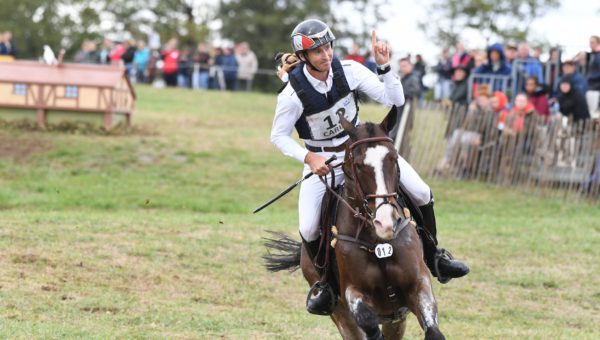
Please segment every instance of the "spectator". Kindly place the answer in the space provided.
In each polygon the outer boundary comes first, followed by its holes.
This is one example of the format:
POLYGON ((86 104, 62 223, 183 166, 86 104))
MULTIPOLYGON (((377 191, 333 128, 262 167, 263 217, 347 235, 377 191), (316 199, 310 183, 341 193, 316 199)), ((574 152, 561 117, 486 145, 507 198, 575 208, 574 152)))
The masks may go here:
POLYGON ((210 69, 209 74, 209 89, 217 89, 221 90, 225 89, 225 82, 223 74, 223 70, 220 64, 223 54, 223 49, 219 47, 213 49, 211 54, 214 61, 210 69))
POLYGON ((110 63, 112 64, 116 64, 121 62, 123 54, 126 52, 126 48, 124 44, 121 42, 117 42, 115 43, 114 43, 113 47, 109 54, 110 63))
POLYGON ((419 79, 420 84, 421 88, 421 94, 427 91, 428 89, 424 86, 423 79, 426 73, 426 64, 420 54, 416 54, 415 59, 415 63, 413 68, 413 72, 416 73, 419 79))
POLYGON ((148 67, 150 59, 150 49, 146 45, 144 41, 140 40, 137 44, 137 48, 135 53, 133 62, 135 67, 136 73, 136 79, 138 83, 144 83, 148 81, 148 67))
POLYGON ((194 72, 192 80, 194 89, 203 89, 205 90, 209 88, 209 75, 210 65, 212 61, 209 52, 208 48, 206 44, 202 42, 198 44, 196 52, 193 58, 194 63, 198 64, 198 69, 194 72))
POLYGON ((481 145, 486 143, 491 136, 487 131, 489 124, 495 124, 495 120, 490 118, 491 110, 489 89, 487 84, 481 84, 478 95, 474 100, 464 118, 457 120, 458 128, 453 131, 448 142, 444 155, 436 167, 437 172, 447 170, 450 166, 454 154, 459 160, 458 164, 463 163, 471 155, 479 149, 481 145))
POLYGON ((488 84, 482 84, 478 87, 477 92, 475 97, 469 106, 469 111, 478 111, 485 112, 490 111, 491 107, 490 106, 490 92, 488 84))
POLYGON ((539 84, 544 84, 544 78, 543 74, 542 65, 540 61, 536 59, 529 55, 529 47, 527 43, 522 43, 518 45, 516 65, 517 69, 517 91, 524 90, 525 83, 525 79, 529 77, 533 76, 537 78, 539 84))
POLYGON ((244 91, 251 91, 253 79, 258 69, 258 63, 257 58, 255 54, 249 47, 248 42, 242 42, 237 45, 235 52, 235 56, 238 66, 237 85, 237 89, 244 91))
POLYGON ((473 65, 474 69, 476 69, 480 67, 486 63, 486 53, 483 51, 479 49, 474 49, 469 52, 472 56, 474 61, 473 65))
POLYGON ((436 64, 435 70, 438 75, 438 80, 435 86, 434 91, 434 98, 436 102, 448 100, 450 98, 452 83, 452 62, 450 57, 448 48, 443 49, 443 50, 437 65, 436 64))
POLYGON ((517 54, 517 48, 513 45, 508 45, 507 43, 505 50, 505 55, 506 61, 509 65, 513 66, 513 63, 516 58, 517 54))
POLYGON ((556 87, 557 82, 557 78, 562 75, 561 69, 560 50, 556 47, 550 49, 550 54, 549 58, 544 66, 546 70, 549 71, 548 88, 554 90, 556 87))
POLYGON ((102 49, 100 52, 100 63, 103 64, 110 64, 110 54, 113 48, 113 43, 111 39, 105 38, 103 41, 102 49))
POLYGON ((365 63, 365 59, 360 53, 360 48, 357 43, 353 43, 352 49, 351 49, 349 54, 343 59, 348 60, 353 60, 359 63, 364 65, 365 63))
POLYGON ((132 39, 128 39, 123 44, 123 49, 124 51, 121 57, 126 69, 128 77, 131 79, 133 75, 135 78, 135 70, 133 66, 134 57, 136 52, 136 42, 132 39))
POLYGON ((525 84, 527 98, 529 103, 533 106, 536 112, 540 115, 548 118, 550 114, 548 101, 547 92, 544 87, 539 84, 536 77, 528 77, 525 84))
POLYGON ((418 75, 414 72, 414 68, 411 62, 408 58, 402 58, 399 62, 401 81, 404 92, 405 97, 409 99, 418 99, 421 95, 422 89, 418 75))
POLYGON ((74 62, 79 63, 83 63, 94 64, 99 63, 100 57, 96 50, 96 44, 92 41, 85 39, 82 44, 80 51, 77 52, 74 57, 74 62))
POLYGON ((216 57, 215 62, 222 70, 225 83, 225 89, 231 91, 236 90, 236 86, 238 70, 238 65, 235 57, 232 52, 231 48, 227 46, 223 48, 223 52, 222 55, 216 57))
POLYGON ((558 98, 561 113, 565 116, 572 117, 575 122, 588 119, 590 118, 590 114, 588 108, 584 95, 574 89, 572 75, 565 75, 560 79, 559 86, 560 94, 558 98))
POLYGON ((455 52, 452 57, 452 65, 453 69, 454 69, 461 65, 467 68, 469 73, 474 66, 474 62, 472 54, 467 53, 462 42, 458 42, 455 48, 455 52))
POLYGON ((467 66, 460 65, 454 70, 453 79, 453 88, 450 97, 450 99, 454 105, 468 105, 468 84, 469 70, 467 66))
POLYGON ((589 88, 586 94, 586 98, 589 110, 594 114, 599 110, 600 96, 600 36, 591 36, 589 42, 590 50, 591 51, 585 54, 585 60, 587 72, 587 80, 589 88))
POLYGON ((505 124, 504 129, 504 133, 512 134, 521 132, 526 122, 531 120, 535 111, 534 106, 527 100, 527 95, 523 93, 519 93, 515 98, 514 106, 507 118, 505 124))
POLYGON ((177 83, 178 87, 187 88, 191 87, 191 78, 193 70, 193 62, 191 52, 189 46, 185 46, 180 53, 177 63, 177 83))
POLYGON ((178 65, 179 55, 179 51, 177 48, 177 38, 171 38, 166 44, 164 49, 161 53, 161 56, 163 63, 162 71, 164 80, 167 86, 172 87, 177 86, 178 65))
MULTIPOLYGON (((563 77, 566 76, 570 76, 572 84, 575 90, 579 92, 584 96, 588 90, 588 84, 586 79, 577 69, 576 63, 573 61, 567 61, 563 63, 562 68, 563 77)), ((555 96, 558 96, 560 93, 558 86, 560 78, 556 85, 555 96)))
POLYGON ((490 99, 490 107, 496 116, 497 124, 496 122, 498 130, 503 130, 505 120, 509 113, 507 106, 509 101, 507 97, 503 92, 499 91, 495 91, 490 99))
POLYGON ((16 47, 12 36, 12 32, 8 31, 6 31, 0 34, 0 55, 10 55, 14 57, 16 57, 16 47))
MULTIPOLYGON (((506 61, 502 45, 498 43, 490 45, 487 49, 487 62, 474 70, 475 75, 476 74, 498 76, 511 76, 511 66, 506 61)), ((501 79, 494 79, 491 81, 492 85, 492 91, 501 91, 506 92, 510 85, 508 82, 501 79)))

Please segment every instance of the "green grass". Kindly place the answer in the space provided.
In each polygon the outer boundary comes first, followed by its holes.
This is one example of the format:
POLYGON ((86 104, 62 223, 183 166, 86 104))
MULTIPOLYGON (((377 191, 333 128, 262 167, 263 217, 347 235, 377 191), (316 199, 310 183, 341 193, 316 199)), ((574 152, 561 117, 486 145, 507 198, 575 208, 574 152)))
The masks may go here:
MULTIPOLYGON (((301 176, 301 165, 281 155, 268 141, 276 97, 262 94, 199 92, 139 87, 133 133, 112 135, 33 131, 3 126, 0 136, 0 338, 24 339, 107 338, 220 338, 232 339, 275 338, 337 338, 337 331, 328 318, 308 315, 303 308, 307 286, 300 274, 268 274, 261 265, 263 230, 270 229, 297 235, 296 191, 255 216, 249 212, 301 176)), ((600 210, 597 205, 558 201, 477 183, 431 181, 435 191, 441 243, 471 265, 471 275, 444 286, 433 283, 440 311, 440 327, 449 339, 595 339, 600 337, 600 225, 600 210)), ((386 110, 371 105, 361 108, 362 119, 379 121, 386 110)), ((416 319, 410 316, 407 339, 423 338, 416 319)))

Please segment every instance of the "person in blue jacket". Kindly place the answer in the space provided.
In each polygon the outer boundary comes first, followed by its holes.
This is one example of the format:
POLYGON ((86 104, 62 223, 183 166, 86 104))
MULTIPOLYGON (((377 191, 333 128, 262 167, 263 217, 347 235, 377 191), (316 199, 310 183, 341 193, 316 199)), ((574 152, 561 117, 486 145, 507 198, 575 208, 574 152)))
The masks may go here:
MULTIPOLYGON (((480 66, 474 70, 475 74, 487 75, 510 76, 512 72, 511 66, 507 63, 503 48, 500 43, 491 44, 487 49, 487 63, 480 66)), ((508 81, 504 83, 502 79, 494 79, 491 86, 493 91, 500 91, 505 92, 510 85, 508 81)))

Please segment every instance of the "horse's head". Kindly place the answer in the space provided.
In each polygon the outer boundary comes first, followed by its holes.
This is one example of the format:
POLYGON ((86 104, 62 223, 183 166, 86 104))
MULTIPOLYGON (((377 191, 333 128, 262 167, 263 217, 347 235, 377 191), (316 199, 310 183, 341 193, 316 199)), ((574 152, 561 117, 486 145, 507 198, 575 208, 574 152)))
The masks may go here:
POLYGON ((365 123, 355 127, 341 116, 341 124, 348 133, 351 143, 345 157, 344 170, 347 177, 346 184, 355 197, 355 201, 359 202, 358 207, 365 216, 371 219, 377 236, 384 240, 392 240, 400 215, 400 209, 396 199, 399 177, 398 154, 391 139, 387 136, 387 132, 393 127, 396 111, 395 106, 381 124, 365 123))

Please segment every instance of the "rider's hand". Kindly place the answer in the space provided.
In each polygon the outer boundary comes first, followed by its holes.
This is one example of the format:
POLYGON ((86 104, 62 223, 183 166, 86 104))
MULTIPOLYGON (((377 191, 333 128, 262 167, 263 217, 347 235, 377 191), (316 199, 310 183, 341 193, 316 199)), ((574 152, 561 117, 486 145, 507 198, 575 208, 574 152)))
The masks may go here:
POLYGON ((377 65, 384 65, 389 63, 390 56, 388 44, 384 42, 378 42, 376 37, 376 33, 373 29, 372 34, 372 53, 374 58, 377 65))
POLYGON ((320 176, 324 176, 328 174, 330 170, 330 165, 326 165, 325 163, 327 159, 317 154, 309 151, 304 160, 304 163, 308 164, 312 172, 320 176))

